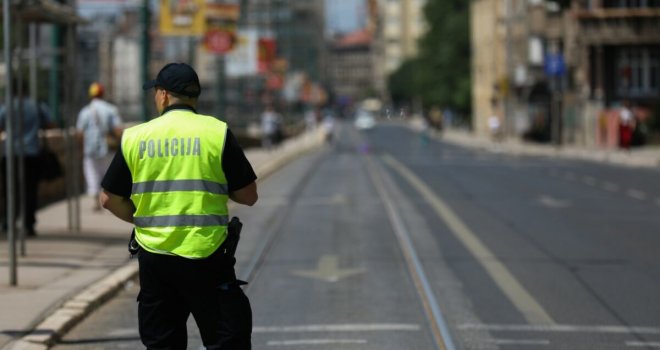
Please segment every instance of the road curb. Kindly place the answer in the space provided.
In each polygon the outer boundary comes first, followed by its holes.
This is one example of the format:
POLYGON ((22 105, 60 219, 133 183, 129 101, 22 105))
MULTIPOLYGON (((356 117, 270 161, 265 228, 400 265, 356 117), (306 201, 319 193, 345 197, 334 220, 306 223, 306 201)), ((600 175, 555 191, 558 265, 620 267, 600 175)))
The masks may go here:
POLYGON ((59 308, 40 323, 28 334, 18 341, 9 344, 4 350, 31 350, 46 349, 54 344, 63 335, 81 320, 95 309, 113 296, 124 287, 126 283, 134 278, 138 272, 138 267, 136 261, 132 261, 114 271, 99 281, 89 286, 72 298, 67 301, 59 308))
MULTIPOLYGON (((99 281, 87 287, 72 298, 66 301, 25 336, 4 346, 1 350, 46 350, 56 343, 59 339, 91 313, 116 294, 139 274, 137 261, 132 260, 118 268, 99 281)), ((270 160, 256 167, 255 171, 258 177, 262 180, 296 158, 321 147, 324 142, 323 133, 319 130, 307 133, 283 143, 275 152, 270 160)))
MULTIPOLYGON (((482 150, 493 153, 499 153, 508 154, 516 156, 533 156, 557 159, 575 160, 635 168, 656 168, 660 167, 660 154, 652 156, 646 155, 636 155, 634 150, 631 154, 621 150, 608 150, 584 148, 585 149, 579 149, 567 147, 543 146, 535 144, 503 142, 493 142, 491 139, 481 138, 462 132, 445 131, 431 137, 453 145, 474 149, 482 150)), ((410 129, 416 132, 420 132, 422 127, 413 121, 406 124, 410 129)))

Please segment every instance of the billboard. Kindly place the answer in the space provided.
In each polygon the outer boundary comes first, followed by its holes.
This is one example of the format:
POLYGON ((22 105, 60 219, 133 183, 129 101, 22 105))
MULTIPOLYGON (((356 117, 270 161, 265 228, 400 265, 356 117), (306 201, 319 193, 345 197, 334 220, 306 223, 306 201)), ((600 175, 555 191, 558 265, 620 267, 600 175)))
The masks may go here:
POLYGON ((233 50, 226 55, 226 75, 233 78, 246 76, 250 76, 258 74, 258 34, 256 30, 239 30, 236 35, 236 42, 233 50))
POLYGON ((160 0, 160 31, 162 36, 199 36, 204 35, 206 29, 205 0, 160 0))

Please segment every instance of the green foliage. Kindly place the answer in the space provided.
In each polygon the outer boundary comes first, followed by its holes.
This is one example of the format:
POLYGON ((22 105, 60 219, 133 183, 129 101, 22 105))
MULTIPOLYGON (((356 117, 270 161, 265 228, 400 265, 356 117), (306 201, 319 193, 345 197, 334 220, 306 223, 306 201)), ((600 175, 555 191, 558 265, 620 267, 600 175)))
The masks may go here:
POLYGON ((418 96, 426 107, 434 106, 450 107, 467 114, 471 106, 469 2, 462 0, 429 0, 425 8, 426 21, 428 25, 428 32, 419 40, 419 52, 418 57, 407 61, 389 77, 389 87, 395 102, 411 101, 413 97, 418 96))

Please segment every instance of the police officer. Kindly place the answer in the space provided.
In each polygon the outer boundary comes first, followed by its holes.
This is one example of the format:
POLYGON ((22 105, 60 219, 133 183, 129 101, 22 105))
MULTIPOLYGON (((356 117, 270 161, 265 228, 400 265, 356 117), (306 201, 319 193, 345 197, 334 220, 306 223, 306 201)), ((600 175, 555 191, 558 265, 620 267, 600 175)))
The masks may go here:
POLYGON ((135 237, 141 248, 138 256, 141 288, 138 298, 138 313, 140 337, 147 349, 185 349, 187 345, 186 322, 191 312, 199 328, 204 346, 208 349, 250 349, 252 321, 250 305, 236 278, 233 266, 235 258, 224 255, 220 247, 227 236, 228 212, 227 199, 250 206, 257 202, 256 175, 226 123, 213 117, 198 114, 194 108, 201 90, 197 74, 189 65, 182 63, 169 63, 159 72, 156 79, 143 84, 144 90, 155 88, 155 101, 160 117, 124 131, 120 148, 107 171, 102 183, 101 204, 119 218, 135 225, 135 237))

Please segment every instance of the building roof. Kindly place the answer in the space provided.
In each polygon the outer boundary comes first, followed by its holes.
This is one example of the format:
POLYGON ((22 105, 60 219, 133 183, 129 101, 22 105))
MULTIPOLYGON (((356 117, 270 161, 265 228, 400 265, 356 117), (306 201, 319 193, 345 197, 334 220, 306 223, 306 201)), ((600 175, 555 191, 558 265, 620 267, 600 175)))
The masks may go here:
POLYGON ((357 31, 342 36, 335 40, 334 45, 335 48, 348 48, 366 46, 370 45, 372 41, 372 33, 365 29, 357 31))

